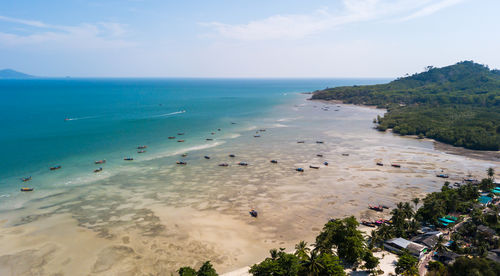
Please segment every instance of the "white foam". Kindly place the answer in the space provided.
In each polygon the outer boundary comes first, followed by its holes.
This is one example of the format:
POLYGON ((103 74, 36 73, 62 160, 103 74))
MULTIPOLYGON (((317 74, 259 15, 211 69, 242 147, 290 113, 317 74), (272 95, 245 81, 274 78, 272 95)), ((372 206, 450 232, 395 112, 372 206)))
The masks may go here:
POLYGON ((168 113, 158 115, 154 116, 152 116, 153 118, 160 117, 170 116, 178 114, 181 114, 187 112, 184 110, 180 110, 182 111, 179 111, 168 113))

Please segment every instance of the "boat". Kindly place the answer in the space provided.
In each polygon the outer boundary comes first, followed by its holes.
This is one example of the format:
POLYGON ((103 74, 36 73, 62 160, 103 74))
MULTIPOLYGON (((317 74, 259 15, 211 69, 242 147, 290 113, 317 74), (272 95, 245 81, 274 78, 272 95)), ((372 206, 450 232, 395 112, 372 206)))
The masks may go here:
POLYGON ((270 162, 274 164, 277 164, 279 162, 276 160, 271 160, 270 162))
POLYGON ((377 162, 376 165, 380 166, 384 166, 384 164, 380 162, 377 162))
POLYGON ((364 221, 361 221, 361 224, 369 227, 376 227, 376 225, 374 223, 366 221, 362 220, 364 221))
POLYGON ((315 156, 319 157, 323 157, 323 154, 318 154, 315 156))
POLYGON ((145 150, 139 150, 141 151, 137 151, 137 153, 145 153, 147 151, 145 150))
POLYGON ((374 221, 373 223, 378 226, 382 225, 384 222, 381 220, 376 220, 378 221, 374 221))
POLYGON ((329 164, 329 163, 325 161, 323 164, 326 166, 330 165, 329 164))
POLYGON ((296 168, 295 170, 299 172, 304 172, 304 169, 302 168, 296 168))
POLYGON ((176 142, 185 142, 185 140, 179 140, 176 142))
POLYGON ((126 161, 130 161, 135 160, 131 157, 125 157, 124 160, 126 161))
POLYGON ((342 156, 349 156, 349 154, 347 153, 343 153, 342 156))
POLYGON ((256 138, 262 137, 259 135, 254 135, 255 139, 256 138))
POLYGON ((33 191, 35 189, 33 188, 22 187, 20 190, 20 191, 25 192, 33 191))
POLYGON ((436 177, 445 178, 449 178, 449 175, 445 174, 439 174, 435 176, 438 176, 436 177))
POLYGON ((402 166, 398 164, 391 164, 392 167, 399 168, 402 166))
POLYGON ((381 205, 382 208, 385 209, 389 209, 389 207, 385 205, 381 205))
POLYGON ((229 157, 234 158, 236 156, 233 154, 229 154, 229 157))
POLYGON ((372 210, 378 211, 379 212, 383 212, 383 207, 379 205, 380 206, 376 206, 368 205, 368 208, 372 210))
POLYGON ((106 160, 99 160, 94 162, 96 164, 102 164, 106 163, 106 160))
POLYGON ((175 139, 177 137, 173 136, 169 136, 168 139, 175 139))
POLYGON ((239 162, 238 165, 243 166, 248 166, 248 163, 246 162, 239 162))
POLYGON ((29 181, 33 178, 30 176, 26 177, 20 179, 24 182, 25 182, 29 181))
POLYGON ((70 121, 72 119, 68 118, 65 118, 64 121, 70 121))
POLYGON ((221 131, 221 129, 219 128, 216 130, 221 131))
POLYGON ((232 125, 233 123, 233 125, 237 123, 233 122, 231 122, 232 125))
POLYGON ((61 168, 61 165, 57 165, 57 166, 50 167, 50 170, 57 170, 61 168))
POLYGON ((225 167, 227 167, 230 166, 226 163, 222 163, 217 166, 225 167))
POLYGON ((177 133, 177 135, 184 135, 184 133, 177 133))
POLYGON ((205 159, 210 159, 210 157, 208 156, 204 156, 205 159))
POLYGON ((255 210, 253 209, 249 211, 249 213, 252 217, 257 218, 258 216, 258 212, 255 210))
POLYGON ((211 135, 215 135, 215 132, 211 132, 211 135))
POLYGON ((214 139, 210 138, 206 138, 206 141, 212 141, 214 139))
POLYGON ((265 130, 267 129, 261 129, 258 131, 263 132, 267 131, 265 130))
POLYGON ((317 166, 310 165, 309 168, 315 169, 319 169, 321 167, 317 166))
POLYGON ((297 141, 297 143, 305 143, 305 141, 297 141))
POLYGON ((138 146, 137 149, 144 149, 148 147, 145 145, 140 145, 142 146, 138 146))
POLYGON ((176 164, 181 165, 187 165, 187 162, 181 161, 177 161, 176 164))
POLYGON ((316 143, 321 144, 325 143, 322 141, 316 141, 316 143))
POLYGON ((94 170, 94 173, 97 173, 102 171, 103 169, 104 168, 100 167, 99 168, 94 170))
POLYGON ((180 156, 184 157, 188 157, 186 156, 189 154, 185 153, 180 156))

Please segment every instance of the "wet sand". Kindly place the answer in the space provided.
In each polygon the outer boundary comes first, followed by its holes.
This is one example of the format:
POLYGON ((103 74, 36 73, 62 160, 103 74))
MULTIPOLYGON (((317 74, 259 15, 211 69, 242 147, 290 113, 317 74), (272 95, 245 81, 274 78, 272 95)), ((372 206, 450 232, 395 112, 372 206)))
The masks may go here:
POLYGON ((256 124, 255 129, 240 133, 219 146, 190 152, 187 157, 167 157, 134 163, 128 170, 115 176, 79 187, 65 187, 45 193, 41 198, 35 193, 26 195, 32 199, 20 208, 0 213, 0 275, 168 275, 184 265, 197 266, 210 259, 219 273, 223 273, 261 261, 271 248, 284 247, 290 249, 300 240, 311 242, 329 218, 355 215, 359 218, 377 218, 383 215, 366 209, 367 204, 384 204, 392 207, 399 201, 412 199, 440 189, 445 180, 434 176, 443 169, 450 177, 449 182, 459 181, 468 173, 483 178, 488 167, 493 167, 500 172, 500 163, 445 153, 435 149, 431 141, 408 139, 373 130, 372 119, 384 111, 363 107, 335 104, 325 111, 320 108, 326 104, 304 100, 306 96, 295 104, 277 107, 273 116, 256 124), (256 220, 247 213, 252 207, 260 212, 256 220), (178 166, 174 162, 183 159, 189 163, 185 166, 178 166), (253 137, 260 128, 266 128, 257 139, 253 137), (295 172, 296 167, 304 167, 305 173, 295 172), (241 161, 249 162, 246 167, 236 165, 241 161), (227 162, 230 167, 218 167, 221 162, 227 162), (401 168, 392 168, 390 163, 399 163, 401 168), (270 159, 277 159, 279 164, 270 164, 270 159), (310 169, 308 165, 318 165, 320 169, 310 169), (380 161, 386 165, 381 167, 374 164, 380 161), (297 144, 297 140, 304 140, 305 144, 297 144), (231 152, 236 158, 227 157, 231 152), (321 165, 328 160, 329 166, 321 165))

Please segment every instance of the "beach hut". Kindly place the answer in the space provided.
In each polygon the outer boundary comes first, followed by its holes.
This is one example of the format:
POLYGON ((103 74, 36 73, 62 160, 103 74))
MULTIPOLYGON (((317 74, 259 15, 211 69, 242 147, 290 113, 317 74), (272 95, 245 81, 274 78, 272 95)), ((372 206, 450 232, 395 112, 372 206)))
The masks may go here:
POLYGON ((420 259, 424 256, 428 249, 426 246, 401 238, 394 238, 384 242, 384 247, 388 250, 396 253, 400 253, 404 250, 406 250, 411 254, 416 257, 420 259))

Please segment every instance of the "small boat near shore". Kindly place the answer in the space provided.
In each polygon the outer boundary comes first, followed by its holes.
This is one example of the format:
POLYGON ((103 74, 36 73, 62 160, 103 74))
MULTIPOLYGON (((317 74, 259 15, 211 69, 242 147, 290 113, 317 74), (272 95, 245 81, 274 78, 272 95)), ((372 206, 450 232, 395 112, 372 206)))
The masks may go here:
POLYGON ((131 157, 125 157, 124 160, 127 161, 132 161, 135 160, 131 157))
POLYGON ((401 168, 401 165, 397 164, 391 164, 391 166, 397 168, 401 168))
POLYGON ((375 211, 382 212, 383 212, 383 207, 379 205, 380 206, 376 206, 368 205, 368 208, 375 211))
POLYGON ((204 140, 209 141, 213 141, 213 139, 211 138, 207 138, 204 140))
POLYGON ((276 164, 279 162, 276 160, 271 160, 270 163, 276 164))
POLYGON ((140 145, 142 146, 138 146, 137 149, 144 149, 148 147, 145 145, 140 145))
POLYGON ((96 169, 95 168, 94 173, 98 173, 102 171, 103 169, 104 168, 100 167, 96 169))
POLYGON ((248 163, 246 162, 239 162, 238 165, 243 166, 248 166, 248 163))
POLYGON ((179 140, 176 142, 185 142, 185 140, 179 140))
POLYGON ((210 159, 210 157, 208 156, 204 156, 205 159, 210 159))
POLYGON ((184 157, 187 157, 188 155, 189 154, 185 153, 180 156, 184 157))
POLYGON ((329 164, 329 163, 325 161, 325 162, 322 163, 326 166, 330 165, 329 164))
POLYGON ((30 176, 26 177, 21 178, 22 182, 26 182, 32 180, 32 177, 30 176))
POLYGON ((323 144, 325 142, 321 141, 316 141, 317 144, 323 144))
POLYGON ((186 133, 177 133, 177 135, 184 135, 186 133))
POLYGON ((230 165, 226 163, 222 163, 217 166, 225 167, 228 167, 230 165))
POLYGON ((51 171, 61 169, 62 168, 61 165, 56 165, 58 166, 54 166, 49 168, 51 171))
POLYGON ((323 154, 316 154, 317 157, 323 157, 323 154))
POLYGON ((187 162, 183 161, 177 161, 176 164, 181 165, 187 165, 187 162))
POLYGON ((349 154, 347 153, 343 153, 342 156, 349 156, 349 154))
POLYGON ((302 168, 296 168, 295 170, 298 172, 304 172, 304 169, 302 168))
POLYGON ((259 135, 254 135, 254 138, 258 138, 262 136, 259 135))
POLYGON ((443 178, 449 178, 449 175, 445 174, 437 174, 436 177, 443 178))
POLYGON ((233 158, 236 157, 234 154, 229 154, 229 157, 233 158))
POLYGON ((305 143, 305 141, 297 141, 297 143, 301 144, 305 143))
POLYGON ((258 212, 255 210, 253 209, 249 211, 249 213, 252 217, 257 218, 258 216, 258 212))
POLYGON ((145 153, 147 151, 145 150, 141 150, 136 152, 140 154, 141 153, 145 153))
POLYGON ((377 162, 376 165, 380 166, 384 166, 384 164, 380 162, 377 162))
POLYGON ((29 192, 34 190, 34 188, 22 187, 20 190, 20 191, 25 192, 29 192))
POLYGON ((98 160, 93 163, 97 164, 102 164, 106 163, 106 160, 98 160))
POLYGON ((375 227, 377 226, 373 223, 368 221, 363 220, 362 222, 361 220, 361 224, 369 227, 375 227))
POLYGON ((315 169, 319 169, 321 167, 317 166, 310 165, 309 168, 315 169))
POLYGON ((175 139, 177 137, 173 136, 169 136, 168 139, 175 139))

